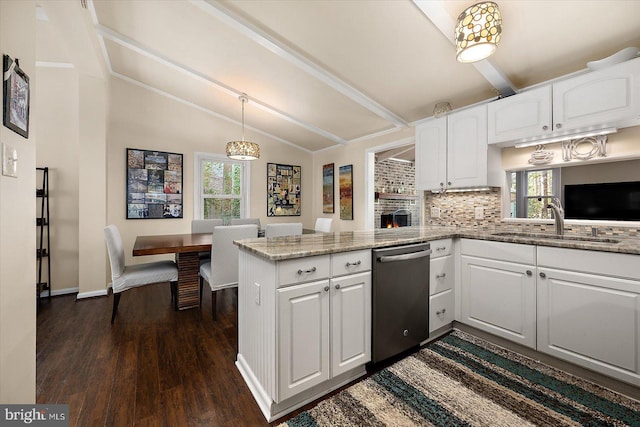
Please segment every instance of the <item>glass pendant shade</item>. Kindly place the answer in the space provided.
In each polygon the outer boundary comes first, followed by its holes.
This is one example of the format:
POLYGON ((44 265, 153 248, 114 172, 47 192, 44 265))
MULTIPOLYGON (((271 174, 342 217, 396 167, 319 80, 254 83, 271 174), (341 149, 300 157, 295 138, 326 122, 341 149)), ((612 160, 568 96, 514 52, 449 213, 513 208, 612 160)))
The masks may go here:
POLYGON ((458 61, 467 63, 479 61, 486 58, 495 52, 497 45, 500 41, 502 30, 502 20, 500 11, 497 4, 493 2, 481 2, 469 7, 459 15, 457 22, 455 31, 456 57, 458 61))
POLYGON ((257 160, 260 156, 260 148, 258 144, 250 141, 245 141, 244 136, 244 106, 245 102, 248 102, 248 98, 246 94, 242 94, 239 98, 242 103, 242 140, 231 141, 226 144, 226 154, 228 158, 235 160, 257 160))

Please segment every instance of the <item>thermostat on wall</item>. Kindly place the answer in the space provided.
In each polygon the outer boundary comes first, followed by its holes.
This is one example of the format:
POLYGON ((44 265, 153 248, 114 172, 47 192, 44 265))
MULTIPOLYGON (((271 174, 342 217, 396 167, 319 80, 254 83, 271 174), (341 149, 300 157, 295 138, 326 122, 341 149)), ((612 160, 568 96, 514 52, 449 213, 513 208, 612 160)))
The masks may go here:
POLYGON ((17 150, 11 146, 3 143, 2 146, 2 174, 6 176, 17 177, 17 160, 18 162, 17 150))

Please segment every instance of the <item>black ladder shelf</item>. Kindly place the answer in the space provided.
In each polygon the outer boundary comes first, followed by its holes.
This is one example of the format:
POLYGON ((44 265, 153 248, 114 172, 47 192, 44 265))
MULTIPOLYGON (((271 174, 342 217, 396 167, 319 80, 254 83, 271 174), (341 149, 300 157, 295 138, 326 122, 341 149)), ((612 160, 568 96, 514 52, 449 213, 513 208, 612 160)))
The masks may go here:
POLYGON ((36 172, 41 171, 42 175, 42 187, 36 189, 36 196, 41 202, 40 204, 39 215, 36 219, 36 225, 39 231, 38 236, 38 245, 36 253, 38 271, 36 287, 36 292, 39 304, 41 295, 44 291, 48 291, 48 298, 51 299, 51 271, 50 248, 50 240, 49 225, 50 221, 49 212, 49 184, 48 167, 37 167, 36 172), (46 280, 43 278, 43 263, 47 263, 46 280))

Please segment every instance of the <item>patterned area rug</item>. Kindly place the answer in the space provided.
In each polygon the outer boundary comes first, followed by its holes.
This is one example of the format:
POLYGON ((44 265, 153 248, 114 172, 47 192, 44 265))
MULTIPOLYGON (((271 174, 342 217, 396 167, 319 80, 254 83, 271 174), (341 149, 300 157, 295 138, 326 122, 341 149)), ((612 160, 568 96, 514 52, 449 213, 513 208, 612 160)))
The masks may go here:
POLYGON ((463 332, 456 330, 440 340, 430 343, 427 347, 354 385, 280 425, 284 427, 323 426, 528 426, 640 426, 640 402, 631 399, 463 332))

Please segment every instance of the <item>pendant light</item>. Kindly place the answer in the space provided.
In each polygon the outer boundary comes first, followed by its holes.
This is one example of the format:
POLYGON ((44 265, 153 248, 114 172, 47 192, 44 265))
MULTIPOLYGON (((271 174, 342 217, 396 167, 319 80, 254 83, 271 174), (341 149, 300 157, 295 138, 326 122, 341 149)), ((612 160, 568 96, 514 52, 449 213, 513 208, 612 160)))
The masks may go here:
POLYGON ((469 7, 460 14, 458 18, 455 31, 456 57, 458 61, 466 63, 479 61, 486 58, 495 52, 497 45, 500 41, 502 30, 502 20, 500 11, 497 4, 493 2, 480 2, 469 7))
POLYGON ((247 95, 243 93, 239 98, 242 103, 242 140, 238 141, 231 141, 226 144, 226 153, 229 158, 236 160, 257 160, 260 156, 260 149, 259 144, 244 140, 244 104, 249 101, 247 95))

